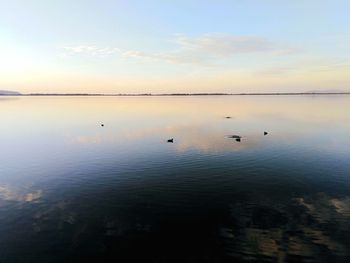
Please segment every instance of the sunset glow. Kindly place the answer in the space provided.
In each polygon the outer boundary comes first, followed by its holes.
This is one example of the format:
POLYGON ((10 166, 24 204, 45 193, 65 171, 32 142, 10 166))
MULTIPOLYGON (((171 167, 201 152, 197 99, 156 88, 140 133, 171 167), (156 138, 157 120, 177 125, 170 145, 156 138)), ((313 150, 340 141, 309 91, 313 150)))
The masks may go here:
POLYGON ((328 1, 274 1, 176 1, 176 5, 169 2, 157 1, 66 1, 15 0, 2 2, 0 14, 0 90, 14 90, 24 93, 130 93, 227 92, 273 92, 350 91, 350 33, 349 2, 344 0, 328 1))

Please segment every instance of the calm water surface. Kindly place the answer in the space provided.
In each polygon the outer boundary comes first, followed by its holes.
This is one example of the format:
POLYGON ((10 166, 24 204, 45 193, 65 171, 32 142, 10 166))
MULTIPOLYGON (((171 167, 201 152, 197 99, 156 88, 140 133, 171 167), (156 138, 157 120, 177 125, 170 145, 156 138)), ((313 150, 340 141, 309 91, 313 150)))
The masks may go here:
POLYGON ((350 96, 216 96, 210 97, 0 97, 0 262, 275 262, 350 262, 350 96), (241 143, 227 136, 242 135, 241 143), (167 143, 168 138, 174 138, 174 143, 167 143))

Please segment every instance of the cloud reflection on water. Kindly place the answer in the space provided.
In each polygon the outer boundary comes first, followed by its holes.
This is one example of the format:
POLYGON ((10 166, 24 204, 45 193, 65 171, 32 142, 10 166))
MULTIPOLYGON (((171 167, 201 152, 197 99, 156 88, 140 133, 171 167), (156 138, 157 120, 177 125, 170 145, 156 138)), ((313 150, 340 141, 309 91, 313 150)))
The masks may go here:
POLYGON ((236 151, 254 148, 262 144, 263 138, 262 134, 256 135, 259 133, 243 135, 242 142, 236 142, 236 140, 229 138, 227 129, 213 128, 208 128, 207 122, 203 124, 171 126, 155 128, 149 128, 127 131, 117 134, 109 132, 104 134, 84 135, 77 136, 68 140, 72 143, 79 144, 93 144, 124 143, 128 141, 140 140, 144 139, 157 138, 158 143, 165 143, 168 138, 174 138, 174 147, 180 152, 184 152, 190 150, 196 150, 202 152, 217 152, 236 151))
POLYGON ((134 252, 136 248, 142 249, 146 243, 152 248, 167 242, 173 242, 175 234, 182 241, 184 236, 193 238, 197 243, 207 245, 200 234, 213 234, 208 247, 200 247, 199 251, 211 250, 213 244, 223 243, 226 254, 239 259, 274 261, 298 261, 305 260, 324 261, 325 254, 333 258, 348 254, 350 207, 347 184, 350 120, 348 98, 277 97, 125 98, 22 98, 11 103, 0 103, 1 133, 1 146, 5 153, 2 160, 5 165, 1 172, 0 199, 4 213, 0 217, 3 229, 2 244, 13 242, 12 252, 22 245, 40 258, 56 246, 50 242, 53 233, 66 251, 86 252, 85 243, 93 254, 110 242, 118 245, 109 248, 111 253, 121 253, 119 244, 126 244, 134 252), (31 188, 15 188, 14 182, 24 185, 27 180, 33 185, 40 185, 39 190, 31 188), (233 133, 243 136, 241 143, 226 137, 233 133), (240 161, 234 162, 229 153, 237 150, 240 161), (135 247, 134 237, 146 238, 135 247), (174 144, 165 143, 168 138, 174 138, 174 144), (164 229, 158 222, 169 221, 164 229), (31 237, 35 242, 28 247, 27 242, 31 237), (190 150, 205 154, 191 155, 190 150), (206 153, 221 153, 209 157, 206 153), (188 213, 194 218, 188 223, 188 213), (270 133, 266 136, 262 135, 265 130, 270 133), (151 155, 154 149, 159 155, 151 155), (328 193, 316 194, 320 190, 328 193), (198 222, 206 226, 200 228, 198 222), (102 121, 106 127, 99 126, 102 121), (249 154, 240 154, 250 150, 249 154), (212 217, 206 218, 208 212, 212 217))
POLYGON ((0 185, 0 199, 7 201, 27 202, 31 202, 36 201, 42 197, 43 192, 42 190, 38 190, 31 192, 23 192, 18 189, 16 189, 13 187, 6 185, 0 185))
POLYGON ((323 261, 322 253, 328 253, 342 257, 348 255, 347 246, 348 238, 346 234, 350 226, 349 222, 350 216, 350 203, 347 197, 341 198, 337 198, 321 193, 292 199, 282 205, 271 200, 265 199, 262 204, 257 200, 248 206, 243 204, 237 203, 231 205, 232 224, 221 229, 221 235, 225 243, 226 250, 228 254, 235 258, 242 258, 246 260, 256 260, 264 258, 271 260, 274 259, 280 262, 285 262, 293 258, 299 261, 303 260, 307 258, 312 258, 317 261, 323 261))

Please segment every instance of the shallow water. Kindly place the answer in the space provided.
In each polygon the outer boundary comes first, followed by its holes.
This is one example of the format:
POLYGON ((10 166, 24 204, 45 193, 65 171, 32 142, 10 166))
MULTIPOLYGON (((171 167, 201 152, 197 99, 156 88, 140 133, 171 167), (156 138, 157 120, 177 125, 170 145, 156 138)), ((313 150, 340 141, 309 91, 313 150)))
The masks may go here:
POLYGON ((350 262, 350 96, 206 96, 202 97, 0 97, 0 262, 106 262, 109 257, 119 262, 323 262, 350 262), (240 143, 229 135, 242 135, 240 143), (169 138, 174 138, 174 143, 166 143, 169 138))

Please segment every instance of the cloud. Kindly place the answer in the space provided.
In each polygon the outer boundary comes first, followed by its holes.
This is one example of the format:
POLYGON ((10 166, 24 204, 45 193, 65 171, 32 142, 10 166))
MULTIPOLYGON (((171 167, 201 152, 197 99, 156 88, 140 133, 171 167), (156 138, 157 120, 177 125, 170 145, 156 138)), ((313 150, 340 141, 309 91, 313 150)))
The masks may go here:
POLYGON ((281 55, 290 54, 298 51, 298 49, 289 47, 283 47, 264 38, 252 36, 239 36, 223 34, 208 34, 200 37, 191 38, 186 36, 178 35, 175 41, 177 48, 174 50, 166 52, 154 53, 150 53, 139 51, 130 51, 122 52, 123 56, 138 58, 154 59, 177 64, 203 64, 208 65, 224 59, 228 59, 236 55, 255 53, 267 53, 277 55, 281 55))
POLYGON ((60 48, 70 53, 92 55, 108 55, 115 54, 121 51, 120 50, 120 49, 113 47, 100 47, 93 45, 80 45, 78 46, 67 46, 60 48))
POLYGON ((197 37, 190 37, 178 34, 173 42, 176 47, 172 50, 161 52, 147 52, 140 50, 125 50, 115 47, 100 47, 93 45, 67 46, 62 48, 71 53, 79 54, 98 55, 109 55, 118 54, 123 57, 130 58, 157 60, 175 64, 188 64, 211 65, 237 55, 256 53, 275 55, 287 55, 298 51, 298 49, 289 47, 285 47, 261 37, 251 36, 240 36, 218 33, 213 34, 208 34, 197 37))

